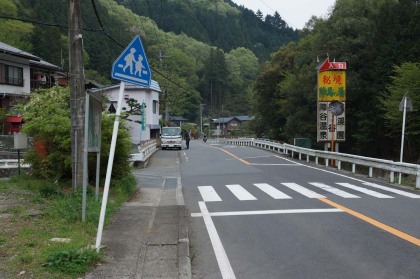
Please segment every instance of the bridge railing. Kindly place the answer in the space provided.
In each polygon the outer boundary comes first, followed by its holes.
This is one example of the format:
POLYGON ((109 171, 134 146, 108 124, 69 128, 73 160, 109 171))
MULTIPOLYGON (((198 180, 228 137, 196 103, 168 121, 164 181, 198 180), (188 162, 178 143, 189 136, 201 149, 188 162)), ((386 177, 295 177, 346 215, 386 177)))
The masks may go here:
POLYGON ((147 161, 150 157, 157 149, 157 141, 155 140, 151 140, 143 143, 138 147, 139 153, 131 154, 130 162, 143 162, 147 161))
POLYGON ((342 153, 317 150, 310 149, 296 146, 276 141, 266 139, 244 138, 234 138, 230 139, 220 139, 220 142, 227 144, 232 144, 242 146, 251 146, 284 154, 293 157, 298 156, 299 160, 302 160, 304 156, 308 163, 312 157, 316 164, 319 164, 320 159, 324 159, 325 165, 327 166, 331 165, 335 161, 338 169, 342 170, 342 163, 349 163, 352 167, 352 173, 356 173, 356 166, 364 166, 368 168, 368 176, 373 178, 373 170, 376 169, 384 170, 389 172, 389 181, 394 184, 396 172, 397 173, 412 175, 416 177, 416 188, 420 188, 420 165, 416 164, 397 162, 390 160, 379 159, 355 155, 342 153))
MULTIPOLYGON (((143 163, 148 160, 153 153, 157 150, 157 140, 150 140, 139 145, 138 149, 139 153, 131 154, 130 161, 133 162, 138 162, 143 163)), ((19 168, 18 159, 0 159, 0 177, 8 177, 12 173, 19 168)), ((32 165, 25 163, 22 158, 20 161, 20 168, 25 169, 29 169, 32 165)))

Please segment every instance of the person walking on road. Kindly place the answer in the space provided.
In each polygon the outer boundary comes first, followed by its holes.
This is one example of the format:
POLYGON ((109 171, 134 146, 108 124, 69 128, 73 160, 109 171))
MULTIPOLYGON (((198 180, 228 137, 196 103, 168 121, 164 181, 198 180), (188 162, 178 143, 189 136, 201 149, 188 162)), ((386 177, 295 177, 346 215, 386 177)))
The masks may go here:
POLYGON ((191 134, 187 131, 185 135, 186 146, 188 150, 189 149, 190 135, 191 134))

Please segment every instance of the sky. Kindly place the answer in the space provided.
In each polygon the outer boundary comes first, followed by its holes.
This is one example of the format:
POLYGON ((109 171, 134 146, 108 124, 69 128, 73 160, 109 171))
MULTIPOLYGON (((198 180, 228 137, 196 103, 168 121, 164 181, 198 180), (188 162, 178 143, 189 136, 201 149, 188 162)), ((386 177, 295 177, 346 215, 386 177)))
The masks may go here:
POLYGON ((330 7, 334 5, 335 0, 231 0, 234 2, 256 12, 258 9, 262 12, 264 16, 268 14, 273 15, 277 11, 281 17, 291 28, 302 29, 307 21, 314 15, 318 17, 327 17, 330 7))

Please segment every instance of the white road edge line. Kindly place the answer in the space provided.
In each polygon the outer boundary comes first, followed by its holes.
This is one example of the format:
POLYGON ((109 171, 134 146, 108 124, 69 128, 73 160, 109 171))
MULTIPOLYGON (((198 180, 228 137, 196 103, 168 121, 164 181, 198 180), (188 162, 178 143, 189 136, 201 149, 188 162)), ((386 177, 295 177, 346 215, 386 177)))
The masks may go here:
MULTIPOLYGON (((406 191, 401 191, 397 190, 377 184, 369 182, 365 180, 360 179, 348 176, 344 174, 338 173, 331 171, 312 166, 307 165, 300 163, 295 163, 298 165, 317 170, 332 174, 339 176, 356 181, 360 182, 365 185, 373 187, 392 192, 397 193, 396 191, 398 191, 398 194, 403 195, 403 194, 399 192, 404 192, 406 191), (387 188, 389 189, 384 189, 387 188)), ((294 162, 291 160, 287 159, 280 156, 274 156, 283 159, 287 161, 294 162)), ((413 196, 410 195, 412 194, 406 195, 403 196, 407 196, 413 198, 417 198, 413 196)), ((405 192, 407 193, 409 193, 409 192, 405 192)))
POLYGON ((187 155, 185 151, 183 153, 183 154, 185 157, 187 163, 189 161, 187 155))
POLYGON ((213 222, 206 206, 205 202, 200 201, 199 204, 200 210, 210 238, 215 254, 223 279, 236 279, 236 277, 231 266, 225 250, 218 234, 215 226, 213 222))
MULTIPOLYGON (((222 212, 218 212, 208 213, 211 217, 231 216, 255 215, 281 214, 287 214, 310 213, 326 213, 343 212, 343 210, 335 208, 329 208, 325 209, 301 209, 279 210, 272 210, 250 211, 240 211, 222 212)), ((191 217, 204 217, 204 213, 193 213, 192 212, 191 217)))
POLYGON ((257 166, 300 166, 296 164, 274 164, 276 163, 271 164, 267 163, 268 164, 262 163, 250 163, 250 165, 257 166))
POLYGON ((362 183, 365 185, 380 189, 391 192, 404 196, 412 198, 420 198, 420 195, 418 195, 403 191, 399 190, 384 186, 373 183, 368 182, 364 182, 366 183, 362 183))

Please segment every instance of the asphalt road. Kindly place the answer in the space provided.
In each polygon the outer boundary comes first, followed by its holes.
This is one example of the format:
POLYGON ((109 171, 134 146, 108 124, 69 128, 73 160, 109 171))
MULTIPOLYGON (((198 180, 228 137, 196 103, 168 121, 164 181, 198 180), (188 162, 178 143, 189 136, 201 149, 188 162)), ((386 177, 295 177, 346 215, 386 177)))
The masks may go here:
POLYGON ((420 278, 420 192, 411 190, 368 178, 337 171, 331 168, 290 159, 277 154, 249 147, 226 146, 211 142, 191 141, 189 150, 160 152, 181 152, 181 177, 185 203, 191 215, 189 231, 193 278, 340 278, 420 278))

